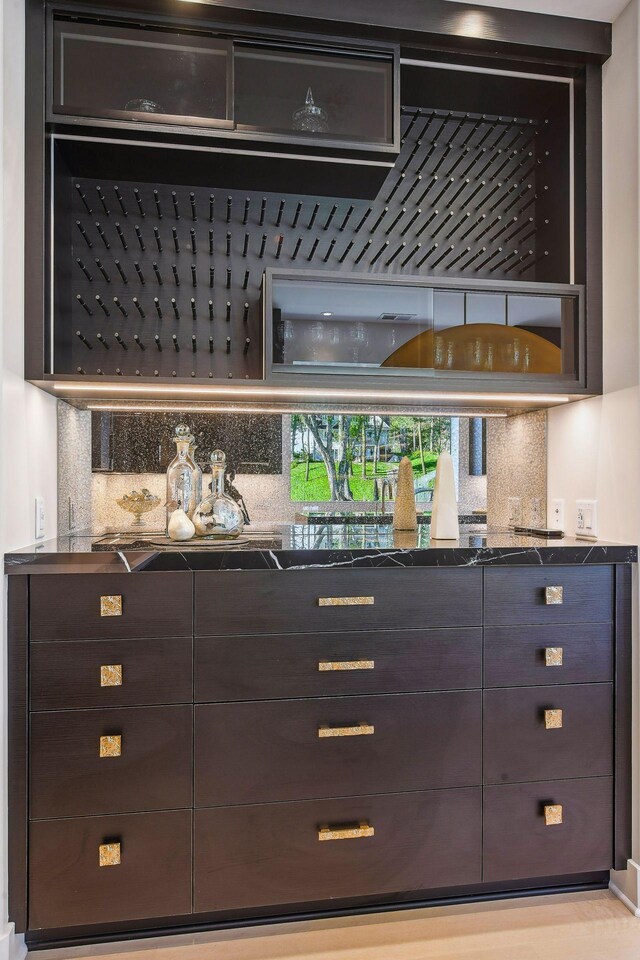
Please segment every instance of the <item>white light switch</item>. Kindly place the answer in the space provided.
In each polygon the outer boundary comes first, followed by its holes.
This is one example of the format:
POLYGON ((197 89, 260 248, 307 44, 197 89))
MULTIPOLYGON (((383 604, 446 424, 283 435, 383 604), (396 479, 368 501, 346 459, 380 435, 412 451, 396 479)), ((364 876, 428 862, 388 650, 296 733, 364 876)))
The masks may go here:
POLYGON ((44 499, 41 497, 35 497, 35 539, 42 539, 45 534, 45 510, 44 499))

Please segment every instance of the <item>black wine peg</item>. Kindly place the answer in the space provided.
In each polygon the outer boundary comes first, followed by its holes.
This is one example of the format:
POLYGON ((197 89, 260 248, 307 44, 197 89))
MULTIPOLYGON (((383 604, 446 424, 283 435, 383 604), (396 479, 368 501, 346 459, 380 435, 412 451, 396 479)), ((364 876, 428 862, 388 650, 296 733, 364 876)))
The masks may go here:
POLYGON ((245 356, 248 352, 251 344, 251 338, 247 337, 244 344, 243 353, 245 356))
MULTIPOLYGON (((117 367, 115 373, 116 371, 116 375, 121 376, 123 376, 124 375, 122 370, 120 369, 122 368, 117 367)), ((126 350, 126 347, 125 348, 126 350)))
POLYGON ((128 313, 117 296, 113 296, 113 301, 117 308, 125 318, 128 318, 128 313))
POLYGON ((275 258, 280 260, 282 249, 284 239, 284 235, 280 234, 277 239, 277 244, 275 258))
POLYGON ((422 141, 420 140, 416 140, 405 162, 403 163, 402 170, 406 171, 409 167, 420 148, 422 141))
POLYGON ((243 244, 242 254, 243 258, 246 258, 248 252, 249 238, 249 233, 245 232, 243 244))
POLYGON ((226 304, 226 312, 225 316, 226 322, 230 322, 231 318, 231 302, 227 301, 226 304))
POLYGON ((461 182, 458 188, 451 198, 447 201, 451 205, 453 205, 461 195, 471 181, 467 178, 460 181, 461 182))
POLYGON ((153 193, 154 200, 156 207, 157 215, 159 219, 162 219, 162 214, 158 190, 154 188, 153 193))
POLYGON ((261 206, 259 220, 259 224, 261 227, 264 223, 266 210, 266 198, 262 197, 261 206))
POLYGON ((209 222, 212 223, 214 222, 214 218, 215 198, 214 194, 210 194, 209 199, 209 222))
POLYGON ((486 184, 486 180, 481 180, 474 189, 467 199, 466 203, 471 203, 475 199, 479 192, 483 189, 486 184))
POLYGON ((110 346, 106 340, 101 333, 97 333, 96 336, 98 340, 105 349, 109 350, 110 346))
POLYGON ((211 355, 214 351, 214 345, 213 336, 209 336, 208 341, 209 348, 209 352, 211 355))
POLYGON ((179 352, 180 349, 177 336, 176 334, 172 334, 172 341, 175 352, 179 352))
POLYGON ((486 266, 497 256, 499 256, 503 248, 500 246, 477 265, 474 269, 475 272, 479 272, 481 270, 486 266))
POLYGON ((386 204, 390 203, 395 194, 399 188, 404 182, 406 178, 406 174, 402 172, 399 175, 392 189, 386 198, 385 201, 386 204))
POLYGON ((232 207, 233 199, 231 195, 228 195, 226 203, 226 222, 228 225, 231 221, 232 215, 232 207))
POLYGON ((419 237, 425 232, 433 221, 433 220, 437 218, 439 214, 439 209, 434 209, 423 225, 416 231, 416 236, 419 237))
MULTIPOLYGON (((509 132, 511 126, 506 122, 501 133, 500 132, 495 141, 493 142, 492 147, 494 149, 498 148, 502 142, 509 132)), ((516 118, 514 118, 514 123, 516 122, 516 118)), ((500 120, 501 118, 497 118, 500 120)))
POLYGON ((214 307, 213 302, 214 301, 210 300, 208 302, 209 320, 212 321, 214 320, 214 307))
POLYGON ((294 260, 296 259, 302 243, 302 237, 298 237, 292 254, 290 259, 294 260))
POLYGON ((245 225, 247 224, 250 210, 250 199, 248 196, 245 200, 243 216, 242 220, 242 224, 245 225))
POLYGON ((323 230, 327 230, 331 224, 338 208, 337 204, 333 204, 330 212, 323 226, 323 230))
POLYGON ((243 320, 245 323, 248 321, 249 307, 249 303, 245 301, 243 308, 243 320))
POLYGON ((438 148, 439 145, 437 140, 433 140, 429 149, 420 163, 417 169, 417 173, 421 173, 425 168, 429 162, 432 156, 438 148))
POLYGON ((180 219, 179 207, 177 197, 176 191, 172 191, 171 194, 172 202, 174 211, 175 219, 178 220, 180 219))
POLYGON ((406 246, 406 242, 403 241, 395 251, 391 255, 385 262, 385 266, 390 266, 397 257, 404 249, 406 246))
POLYGON ((461 144, 464 149, 469 146, 471 140, 484 121, 484 116, 477 120, 474 124, 461 144))
POLYGON ((467 246, 451 261, 447 264, 445 266, 447 270, 450 269, 466 256, 467 256, 471 248, 467 246))
POLYGON ((121 194, 118 186, 114 186, 114 191, 122 212, 124 216, 128 216, 128 212, 125 206, 123 198, 121 194))
POLYGON ((476 145, 476 149, 481 148, 491 134, 495 128, 495 124, 492 122, 484 120, 484 122, 487 127, 486 131, 476 145))
POLYGON ((176 228, 172 227, 171 229, 172 233, 172 238, 175 252, 179 254, 180 250, 179 241, 176 228))
POLYGON ((196 237, 195 229, 190 228, 190 239, 192 254, 195 255, 197 254, 196 237))
POLYGON ((146 215, 143 207, 141 198, 140 193, 138 188, 134 188, 133 192, 139 210, 140 216, 144 218, 146 215))
POLYGON ((192 192, 190 192, 189 197, 192 219, 193 222, 196 222, 198 218, 197 217, 196 205, 195 194, 192 192))
POLYGON ((267 235, 263 234, 262 236, 260 249, 258 255, 261 259, 264 255, 267 239, 267 235))
POLYGON ((302 208, 302 202, 298 200, 296 208, 294 215, 291 226, 294 228, 297 226, 299 218, 302 208))
POLYGON ((285 206, 285 200, 281 198, 275 223, 276 226, 280 226, 285 206))
POLYGON ((242 287, 243 290, 247 290, 249 280, 250 276, 250 271, 246 269, 244 276, 242 287))
POLYGON ((227 232, 226 237, 226 256, 229 257, 231 256, 231 248, 232 236, 230 232, 227 232))
MULTIPOLYGON (((451 144, 446 144, 444 150, 440 159, 433 169, 432 173, 437 175, 441 167, 448 158, 450 154, 452 148, 451 144)), ((447 177, 449 175, 451 171, 448 171, 447 177)))
POLYGON ((116 340, 124 350, 128 350, 128 347, 126 343, 117 331, 116 333, 115 331, 114 336, 116 340))
POLYGON ((420 187, 423 178, 419 173, 405 194, 404 197, 399 200, 401 206, 406 206, 408 201, 414 202, 416 190, 420 187))
POLYGON ((209 253, 210 257, 214 255, 214 233, 213 229, 209 229, 208 233, 209 253))
POLYGON ((209 288, 213 288, 215 284, 215 269, 212 265, 209 268, 209 288))
POLYGON ((171 298, 171 304, 173 309, 174 315, 176 320, 180 321, 180 313, 178 308, 177 303, 175 298, 171 298))
POLYGON ((380 257, 386 250, 389 245, 389 241, 385 240, 380 248, 375 255, 371 258, 370 263, 371 266, 375 265, 375 264, 380 257))
POLYGON ((145 252, 145 246, 140 229, 139 225, 134 225, 134 228, 136 235, 141 251, 145 252))
POLYGON ((141 318, 145 319, 146 315, 140 303, 138 298, 134 296, 132 299, 135 306, 139 313, 141 318))
POLYGON ((452 244, 431 264, 432 268, 435 268, 440 265, 445 258, 450 255, 450 254, 456 247, 452 244))
POLYGON ((454 181, 454 178, 447 178, 444 182, 442 188, 434 199, 432 205, 437 207, 446 192, 454 181))
POLYGON ((465 240, 477 227, 481 225, 486 218, 486 214, 482 214, 459 238, 461 242, 465 240))
POLYGON ((152 265, 157 281, 159 285, 163 285, 163 280, 159 268, 158 263, 154 261, 152 265))
POLYGON ((195 264, 191 264, 190 269, 192 281, 192 286, 195 287, 197 286, 197 275, 196 266, 195 264))
POLYGON ((307 225, 307 228, 310 229, 314 224, 320 207, 319 203, 316 202, 313 209, 311 216, 307 225))
POLYGON ((316 237, 313 243, 309 253, 307 257, 307 261, 310 262, 314 257, 318 247, 319 243, 319 239, 320 238, 316 237))
POLYGON ((96 191, 98 195, 99 200, 106 215, 110 215, 110 211, 106 203, 106 199, 104 195, 100 186, 96 186, 96 191))
POLYGON ((230 267, 226 267, 226 289, 231 289, 232 281, 232 271, 230 267))
MULTIPOLYGON (((521 244, 528 240, 536 234, 536 230, 537 229, 533 228, 519 238, 518 243, 521 244)), ((506 243, 511 238, 505 238, 506 243)))
POLYGON ((97 303, 100 307, 106 316, 109 317, 110 315, 109 311, 101 297, 100 294, 96 294, 95 298, 97 303))
MULTIPOLYGON (((503 185, 502 182, 498 182, 491 190, 484 199, 483 202, 476 207, 476 210, 478 210, 485 206, 488 202, 496 193, 500 191, 503 185)), ((502 202, 502 198, 499 198, 494 205, 487 208, 491 214, 502 202)))
POLYGON ((178 288, 180 285, 180 280, 178 271, 176 263, 171 265, 172 269, 172 271, 174 278, 175 284, 178 288))
POLYGON ((358 233, 365 223, 371 213, 371 207, 368 207, 365 211, 360 220, 354 229, 354 233, 358 233))
POLYGON ((77 366, 76 368, 76 372, 81 375, 85 375, 86 373, 86 371, 81 366, 77 366))
POLYGON ((145 279, 141 269, 139 263, 134 261, 134 267, 138 276, 139 279, 142 285, 145 285, 145 279))
POLYGON ((163 320, 163 314, 160 302, 158 297, 154 297, 153 301, 157 314, 159 320, 163 320))
POLYGON ((115 226, 119 239, 124 250, 128 250, 128 245, 125 237, 119 222, 115 222, 115 226))
POLYGON ((422 246, 419 241, 401 262, 400 266, 404 268, 414 256, 418 253, 422 246))
POLYGON ((369 238, 365 243, 358 255, 356 257, 354 261, 355 264, 359 264, 365 254, 369 249, 373 242, 373 238, 369 238))
POLYGON ((127 276, 119 260, 116 259, 114 262, 117 269, 124 283, 127 284, 128 280, 127 276))
POLYGON ((350 205, 343 219, 339 228, 340 233, 344 230, 348 223, 353 213, 354 209, 355 209, 353 205, 350 205))
POLYGON ((340 257, 338 259, 338 263, 342 264, 345 260, 354 245, 354 241, 353 239, 349 241, 340 257))
POLYGON ((369 230, 370 234, 375 233, 389 210, 388 206, 385 206, 376 220, 369 230))
POLYGON ((81 342, 90 350, 94 349, 93 348, 89 341, 85 337, 80 330, 76 331, 76 335, 81 342))
POLYGON ((455 223, 449 233, 445 235, 445 240, 450 240, 459 229, 466 224, 466 223, 471 216, 471 212, 465 212, 460 220, 455 223))
POLYGON ((138 334, 134 334, 134 340, 136 344, 140 349, 144 351, 146 349, 139 335, 138 334))
POLYGON ((157 333, 155 336, 154 334, 154 342, 158 351, 162 353, 162 346, 160 337, 157 333))
POLYGON ((83 191, 80 183, 75 183, 75 188, 79 195, 88 214, 92 214, 92 210, 83 191))
POLYGON ((452 219, 455 216, 454 211, 450 211, 445 217, 443 221, 439 224, 433 232, 431 236, 435 239, 440 233, 444 229, 450 224, 452 219))
POLYGON ((159 253, 162 253, 163 250, 158 228, 155 225, 153 228, 154 237, 157 247, 159 253))
POLYGON ((84 239, 90 249, 93 247, 93 244, 86 233, 80 221, 76 219, 76 225, 84 239))
POLYGON ((326 252, 323 258, 323 262, 327 263, 332 253, 336 243, 336 238, 333 238, 330 243, 326 252))
POLYGON ((438 248, 438 243, 434 243, 431 247, 416 264, 415 267, 416 269, 420 269, 426 262, 430 257, 438 248))
POLYGON ((231 347, 231 338, 227 335, 226 342, 226 353, 230 355, 231 347))
POLYGON ((518 254, 518 250, 514 250, 501 259, 501 260, 490 268, 490 272, 492 273, 499 269, 504 267, 508 261, 518 254))
POLYGON ((406 208, 403 207, 398 213, 395 218, 384 231, 387 236, 392 232, 406 212, 406 208))
POLYGON ((417 209, 400 232, 400 236, 405 236, 410 229, 421 214, 422 212, 421 208, 417 208, 417 209))
POLYGON ((76 262, 79 267, 82 271, 86 278, 92 283, 93 278, 91 274, 90 274, 82 260, 80 258, 76 258, 76 262))
POLYGON ((487 247, 482 246, 463 264, 461 264, 461 270, 465 270, 481 256, 485 253, 487 247))
POLYGON ((410 136, 412 130, 421 114, 419 108, 415 110, 412 115, 406 108, 402 107, 402 114, 409 113, 411 118, 409 123, 407 127, 402 136, 401 142, 404 143, 410 136))

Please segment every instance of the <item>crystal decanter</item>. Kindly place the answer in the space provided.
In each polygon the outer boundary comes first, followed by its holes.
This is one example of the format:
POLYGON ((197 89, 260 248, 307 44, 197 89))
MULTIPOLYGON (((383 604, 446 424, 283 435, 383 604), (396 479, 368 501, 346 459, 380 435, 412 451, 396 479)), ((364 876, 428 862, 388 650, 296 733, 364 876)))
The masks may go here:
POLYGON ((167 530, 171 515, 176 509, 181 509, 191 518, 200 499, 201 493, 202 474, 190 455, 190 447, 194 440, 188 426, 181 424, 176 427, 174 440, 177 450, 176 455, 167 469, 166 480, 166 518, 167 530))
POLYGON ((211 455, 211 469, 212 473, 211 492, 198 506, 192 518, 196 529, 196 535, 202 537, 227 537, 238 536, 242 531, 244 525, 242 511, 238 505, 225 491, 225 481, 226 459, 224 452, 220 450, 214 450, 211 455))
POLYGON ((292 116, 292 129, 300 132, 315 133, 325 133, 329 132, 328 116, 325 110, 317 105, 315 103, 311 87, 309 87, 306 94, 305 103, 303 107, 297 109, 292 116))

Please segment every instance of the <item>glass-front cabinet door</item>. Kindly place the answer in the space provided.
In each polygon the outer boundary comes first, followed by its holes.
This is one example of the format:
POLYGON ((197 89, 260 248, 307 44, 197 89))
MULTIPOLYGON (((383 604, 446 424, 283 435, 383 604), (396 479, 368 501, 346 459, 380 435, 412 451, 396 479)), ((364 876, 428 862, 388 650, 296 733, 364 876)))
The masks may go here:
POLYGON ((266 377, 281 382, 281 375, 366 375, 378 377, 449 378, 469 381, 533 381, 547 385, 579 386, 581 377, 582 288, 565 285, 513 284, 496 285, 488 281, 431 281, 408 277, 397 280, 289 274, 285 271, 267 270, 264 280, 265 343, 268 347, 266 377))

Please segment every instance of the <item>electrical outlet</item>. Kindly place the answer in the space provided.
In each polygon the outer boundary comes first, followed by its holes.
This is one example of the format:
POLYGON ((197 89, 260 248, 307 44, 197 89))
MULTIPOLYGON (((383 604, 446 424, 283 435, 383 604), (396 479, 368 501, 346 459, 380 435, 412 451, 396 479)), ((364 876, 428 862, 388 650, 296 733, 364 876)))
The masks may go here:
POLYGON ((576 532, 577 536, 592 537, 597 537, 597 500, 578 500, 576 503, 576 532))
POLYGON ((42 539, 45 534, 45 510, 44 499, 41 497, 35 497, 35 539, 42 539))
POLYGON ((558 498, 551 501, 551 512, 549 521, 551 529, 564 530, 565 520, 565 500, 562 498, 558 498))
POLYGON ((509 519, 509 525, 514 526, 519 526, 522 522, 522 501, 520 497, 508 497, 509 519))

